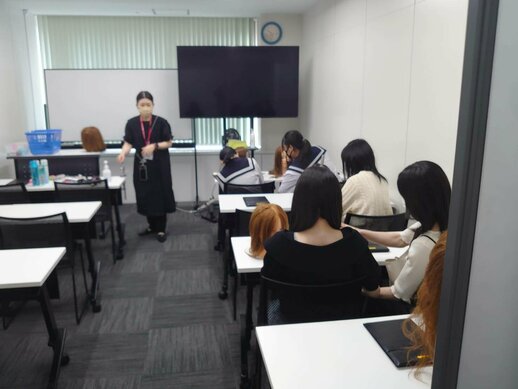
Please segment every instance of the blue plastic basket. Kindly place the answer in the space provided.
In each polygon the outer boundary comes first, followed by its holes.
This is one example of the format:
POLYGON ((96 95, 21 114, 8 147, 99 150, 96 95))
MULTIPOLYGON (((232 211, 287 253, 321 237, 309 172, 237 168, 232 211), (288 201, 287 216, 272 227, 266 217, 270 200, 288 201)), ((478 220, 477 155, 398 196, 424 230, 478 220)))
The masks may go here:
POLYGON ((35 155, 42 154, 53 154, 57 152, 61 149, 61 140, 62 130, 58 129, 47 129, 45 130, 39 130, 29 131, 25 132, 31 153, 35 155))

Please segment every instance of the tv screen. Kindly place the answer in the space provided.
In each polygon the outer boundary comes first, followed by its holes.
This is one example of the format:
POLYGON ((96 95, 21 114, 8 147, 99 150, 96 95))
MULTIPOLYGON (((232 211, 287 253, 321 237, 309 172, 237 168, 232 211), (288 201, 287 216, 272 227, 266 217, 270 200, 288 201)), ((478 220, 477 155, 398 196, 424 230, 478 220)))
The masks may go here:
POLYGON ((298 117, 299 48, 287 46, 277 47, 228 47, 206 46, 181 46, 177 47, 180 118, 239 117, 298 117))

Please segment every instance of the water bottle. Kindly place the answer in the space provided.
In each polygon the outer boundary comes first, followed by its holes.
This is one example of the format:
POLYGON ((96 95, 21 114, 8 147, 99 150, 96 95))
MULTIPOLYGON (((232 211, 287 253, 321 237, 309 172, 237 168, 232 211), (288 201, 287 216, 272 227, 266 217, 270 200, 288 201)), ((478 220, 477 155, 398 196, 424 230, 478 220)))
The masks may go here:
POLYGON ((44 183, 48 185, 50 177, 49 174, 48 160, 44 159, 40 161, 40 162, 43 167, 44 171, 44 183))
POLYGON ((31 174, 32 184, 33 186, 37 186, 40 185, 39 179, 38 162, 35 160, 31 160, 29 163, 30 172, 31 174))
POLYGON ((45 185, 46 183, 45 168, 42 162, 43 161, 38 161, 38 168, 39 184, 41 185, 45 185))
POLYGON ((107 160, 104 160, 104 163, 102 173, 102 178, 108 180, 111 178, 111 171, 109 167, 108 162, 107 160))
POLYGON ((255 148, 255 134, 254 129, 251 129, 250 132, 250 148, 253 149, 255 148))

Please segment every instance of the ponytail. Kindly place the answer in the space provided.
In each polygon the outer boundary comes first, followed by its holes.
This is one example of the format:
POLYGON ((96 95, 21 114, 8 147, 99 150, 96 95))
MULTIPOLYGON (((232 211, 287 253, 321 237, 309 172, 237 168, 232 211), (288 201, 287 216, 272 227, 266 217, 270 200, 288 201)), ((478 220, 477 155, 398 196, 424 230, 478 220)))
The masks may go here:
POLYGON ((233 148, 226 146, 220 151, 219 157, 222 162, 226 165, 236 154, 236 152, 233 148))
POLYGON ((282 140, 282 145, 287 147, 291 146, 299 150, 300 154, 299 154, 298 158, 301 162, 301 168, 305 169, 311 162, 311 145, 309 141, 303 137, 303 136, 298 130, 292 130, 287 132, 284 136, 282 140))

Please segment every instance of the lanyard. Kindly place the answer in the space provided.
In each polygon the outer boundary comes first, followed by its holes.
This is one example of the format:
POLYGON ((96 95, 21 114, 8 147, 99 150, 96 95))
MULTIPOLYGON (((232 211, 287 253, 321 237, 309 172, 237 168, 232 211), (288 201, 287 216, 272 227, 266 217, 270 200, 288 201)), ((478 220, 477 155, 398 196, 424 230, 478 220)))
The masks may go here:
POLYGON ((146 146, 150 144, 151 135, 153 130, 154 125, 152 115, 151 118, 149 122, 149 130, 148 134, 147 139, 146 139, 144 126, 142 118, 140 118, 140 123, 142 136, 146 146))

